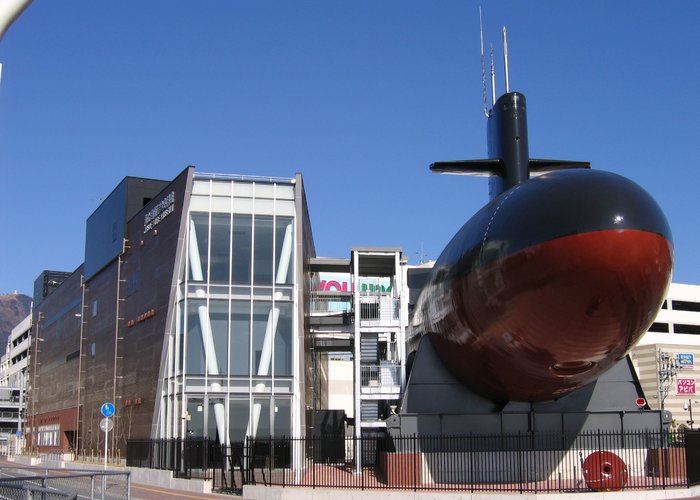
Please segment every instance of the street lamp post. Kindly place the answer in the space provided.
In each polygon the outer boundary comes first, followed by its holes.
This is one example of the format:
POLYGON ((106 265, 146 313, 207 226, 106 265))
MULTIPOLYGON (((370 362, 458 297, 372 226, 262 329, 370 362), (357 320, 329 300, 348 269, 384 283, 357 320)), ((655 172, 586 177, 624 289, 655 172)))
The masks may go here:
POLYGON ((9 27, 31 2, 31 0, 6 0, 0 4, 0 39, 1 39, 9 27))
MULTIPOLYGON (((1 41, 5 33, 10 26, 31 2, 31 0, 4 0, 0 2, 0 39, 1 41)), ((0 64, 0 77, 2 72, 2 64, 0 64)))

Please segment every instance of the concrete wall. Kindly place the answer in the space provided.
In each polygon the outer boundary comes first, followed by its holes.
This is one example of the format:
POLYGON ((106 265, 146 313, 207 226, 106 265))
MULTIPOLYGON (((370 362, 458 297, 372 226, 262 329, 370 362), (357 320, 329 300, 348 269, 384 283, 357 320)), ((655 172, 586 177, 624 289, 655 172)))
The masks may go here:
POLYGON ((353 361, 328 359, 328 409, 343 409, 348 416, 353 415, 353 361))

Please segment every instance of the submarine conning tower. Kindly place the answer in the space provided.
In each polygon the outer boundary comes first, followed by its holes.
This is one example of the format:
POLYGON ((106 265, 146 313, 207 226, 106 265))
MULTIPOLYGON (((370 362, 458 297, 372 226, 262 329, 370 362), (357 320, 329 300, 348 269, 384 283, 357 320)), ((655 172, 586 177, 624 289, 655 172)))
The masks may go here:
POLYGON ((488 117, 487 134, 488 159, 501 160, 501 170, 500 175, 495 175, 490 178, 489 194, 492 199, 505 191, 529 179, 529 151, 527 125, 526 100, 524 94, 517 92, 511 92, 501 95, 494 105, 488 117))
POLYGON ((498 98, 488 113, 487 128, 487 159, 444 161, 436 162, 430 165, 430 171, 438 173, 479 176, 490 176, 489 196, 492 200, 502 193, 528 180, 531 173, 540 174, 555 170, 590 168, 590 162, 578 161, 529 158, 527 122, 527 109, 525 95, 519 92, 507 92, 498 98))
POLYGON ((496 99, 494 72, 493 49, 491 55, 491 74, 492 108, 487 110, 486 85, 486 73, 484 67, 484 57, 483 30, 480 29, 481 37, 482 76, 484 95, 484 112, 487 118, 487 159, 447 161, 436 162, 430 165, 430 170, 437 173, 483 176, 490 176, 489 195, 492 200, 501 194, 529 179, 531 173, 544 173, 555 170, 567 169, 590 168, 590 162, 542 159, 530 159, 529 154, 527 123, 527 106, 524 94, 510 91, 508 71, 508 53, 506 31, 504 26, 503 31, 503 43, 506 93, 496 99))

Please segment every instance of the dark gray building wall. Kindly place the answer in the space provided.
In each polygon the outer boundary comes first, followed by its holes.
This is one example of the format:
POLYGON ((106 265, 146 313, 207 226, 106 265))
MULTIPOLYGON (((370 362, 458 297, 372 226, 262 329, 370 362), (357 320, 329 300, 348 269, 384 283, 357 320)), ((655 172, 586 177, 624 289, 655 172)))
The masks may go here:
POLYGON ((82 265, 67 278, 33 310, 32 344, 29 369, 30 383, 29 399, 27 409, 29 431, 36 431, 36 426, 62 422, 61 437, 64 445, 73 440, 66 438, 77 426, 78 386, 81 310, 82 300, 81 285, 82 265))
MULTIPOLYGON (((102 417, 100 413, 101 405, 107 401, 115 404, 113 391, 115 376, 115 359, 114 344, 117 333, 117 298, 116 287, 119 279, 117 265, 113 262, 93 277, 85 286, 85 306, 83 340, 82 377, 81 398, 82 411, 81 426, 81 449, 100 449, 101 432, 98 425, 102 417)), ((118 417, 113 420, 117 423, 113 437, 119 434, 118 417)))
POLYGON ((88 354, 85 358, 85 381, 82 400, 86 422, 81 430, 87 450, 96 446, 100 436, 95 434, 95 422, 99 423, 101 405, 108 400, 115 405, 113 443, 124 453, 127 438, 151 438, 151 427, 156 401, 164 339, 170 311, 172 289, 175 284, 176 260, 187 181, 193 175, 189 167, 131 218, 125 231, 128 236, 126 251, 113 260, 87 282, 86 303, 90 312, 93 303, 97 303, 97 315, 89 314, 85 329, 85 342, 88 354))
POLYGON ((112 402, 116 409, 110 448, 118 447, 124 453, 127 438, 149 438, 151 434, 165 334, 169 327, 176 280, 176 254, 184 231, 181 227, 186 187, 191 184, 193 168, 187 168, 172 182, 126 178, 89 219, 87 229, 86 256, 93 252, 90 278, 85 280, 84 292, 81 284, 84 268, 80 267, 41 302, 34 312, 34 322, 38 330, 39 346, 29 373, 34 387, 27 413, 36 416, 37 426, 47 422, 60 424, 61 435, 71 437, 60 442, 61 447, 76 446, 81 450, 101 450, 100 409, 103 403, 112 402), (81 347, 81 320, 83 326, 81 347))
POLYGON ((193 170, 189 168, 184 171, 128 223, 131 246, 124 259, 123 273, 127 286, 124 296, 123 357, 119 407, 122 413, 124 438, 152 438, 152 423, 160 395, 157 390, 160 382, 162 358, 166 336, 174 330, 173 319, 175 315, 175 292, 177 285, 177 254, 183 250, 187 201, 190 196, 185 192, 191 189, 193 170), (152 207, 158 206, 165 207, 162 201, 173 198, 174 207, 168 215, 144 234, 147 214, 153 214, 152 207))
POLYGON ((167 181, 130 177, 126 177, 88 218, 86 224, 85 265, 84 275, 88 281, 122 252, 122 244, 123 238, 127 237, 127 222, 168 185, 167 181))

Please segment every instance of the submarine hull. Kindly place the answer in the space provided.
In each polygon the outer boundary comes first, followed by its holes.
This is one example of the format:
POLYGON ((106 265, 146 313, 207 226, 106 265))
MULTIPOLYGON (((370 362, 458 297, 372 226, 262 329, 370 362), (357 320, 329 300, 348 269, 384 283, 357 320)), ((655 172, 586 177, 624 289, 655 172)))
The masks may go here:
POLYGON ((418 299, 415 332, 429 335, 438 354, 455 377, 476 392, 494 401, 544 401, 558 398, 594 380, 625 355, 649 327, 663 301, 670 280, 673 262, 673 246, 669 227, 658 205, 641 187, 618 175, 603 171, 579 170, 553 172, 523 182, 501 194, 471 218, 453 238, 435 265, 431 281, 418 299))

